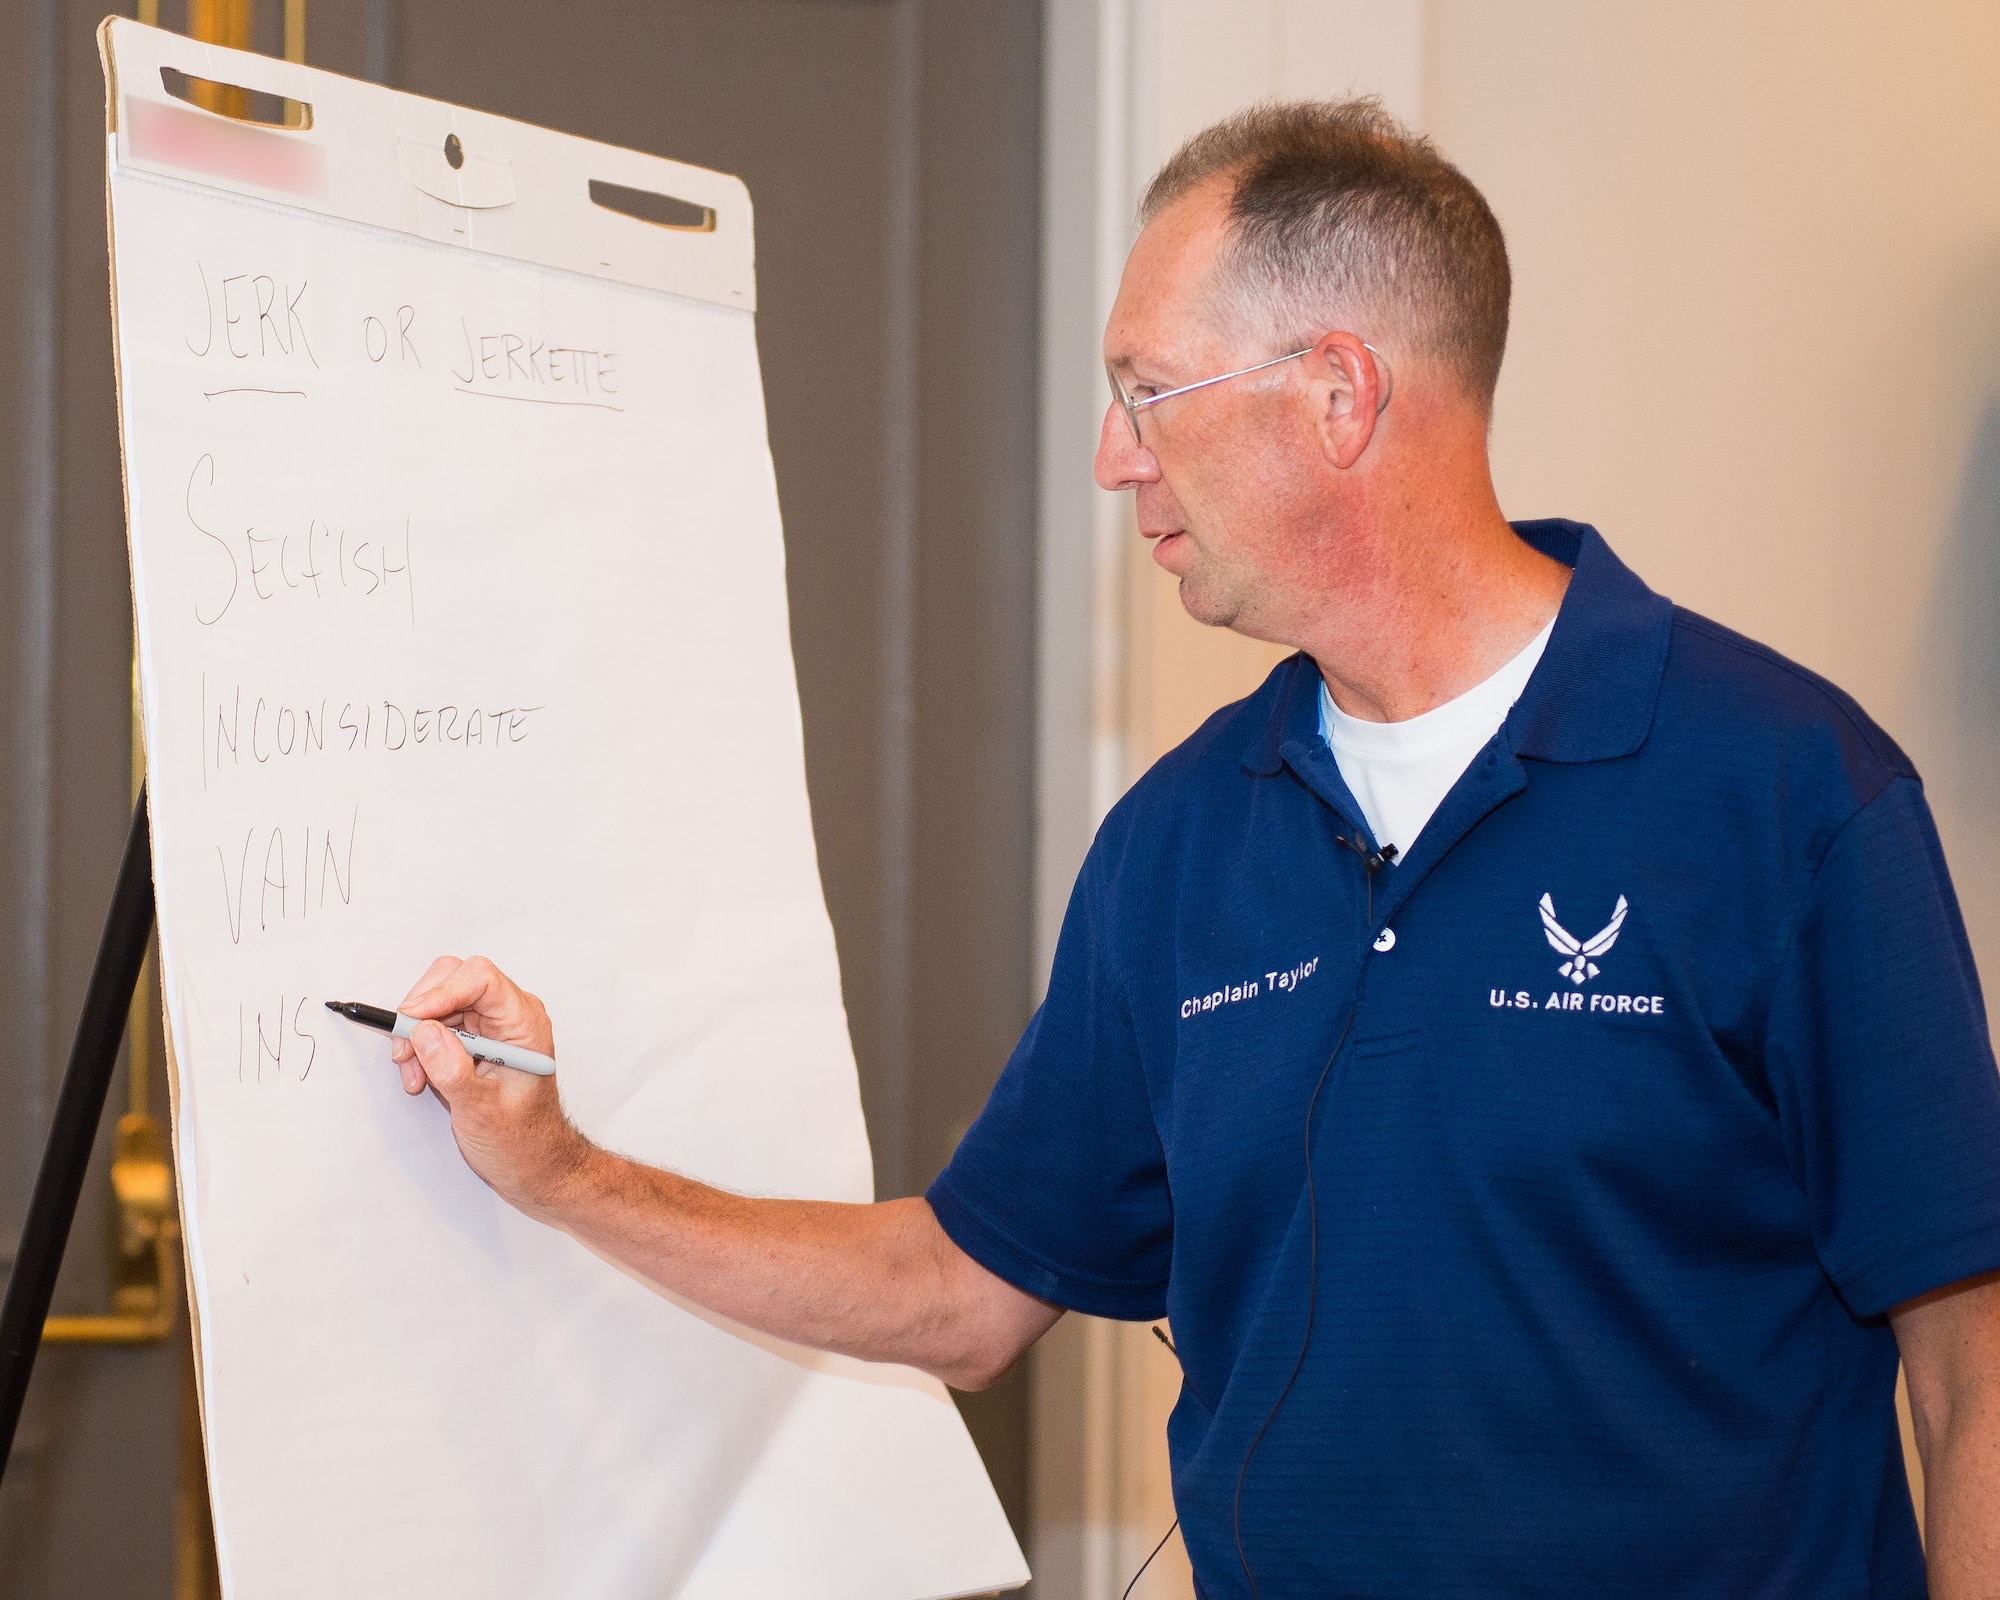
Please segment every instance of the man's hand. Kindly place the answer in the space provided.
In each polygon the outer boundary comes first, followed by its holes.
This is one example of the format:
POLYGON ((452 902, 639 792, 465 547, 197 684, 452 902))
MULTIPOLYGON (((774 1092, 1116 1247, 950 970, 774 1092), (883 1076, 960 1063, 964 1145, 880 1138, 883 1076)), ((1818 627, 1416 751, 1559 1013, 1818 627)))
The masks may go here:
POLYGON ((448 1108, 456 1144, 475 1173, 506 1200, 529 1214, 546 1217, 592 1150, 563 1113, 556 1081, 488 1062, 474 1062, 450 1030, 457 1029, 554 1055, 552 1027, 542 1002, 510 981, 486 958, 439 957, 397 1008, 409 1017, 429 1019, 414 1030, 414 1039, 390 1041, 406 1092, 417 1096, 428 1086, 448 1108))
POLYGON ((474 1171, 509 1202, 659 1285, 738 1322, 788 1340, 871 1360, 916 1365, 960 1389, 989 1385, 1061 1315, 1061 1309, 1012 1287, 959 1250, 921 1198, 862 1205, 738 1196, 604 1151, 587 1141, 562 1112, 555 1080, 471 1060, 448 1027, 554 1054, 551 1024, 543 1006, 484 959, 435 961, 398 1009, 424 1021, 412 1042, 393 1041, 392 1050, 410 1095, 429 1087, 448 1108, 457 1145, 474 1171))
POLYGON ((1931 1594, 1939 1600, 1991 1600, 2000 1594, 2000 1272, 1933 1291, 1891 1311, 1891 1321, 1903 1358, 1915 1432, 1924 1470, 1926 1542, 1931 1594))

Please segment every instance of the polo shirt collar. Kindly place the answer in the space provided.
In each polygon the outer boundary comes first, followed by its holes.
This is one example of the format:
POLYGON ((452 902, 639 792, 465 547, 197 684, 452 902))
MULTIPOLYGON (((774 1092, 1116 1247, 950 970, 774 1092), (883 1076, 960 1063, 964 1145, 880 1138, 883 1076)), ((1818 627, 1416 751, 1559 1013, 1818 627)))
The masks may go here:
POLYGON ((1624 565, 1592 526, 1560 519, 1515 523, 1515 531, 1535 549, 1573 568, 1574 573, 1543 657, 1505 723, 1513 751, 1519 757, 1571 764, 1613 759, 1637 753, 1650 733, 1663 680, 1671 634, 1673 606, 1624 565))
MULTIPOLYGON (((1593 527, 1562 518, 1512 524, 1524 542, 1574 570, 1544 654, 1504 726, 1512 753, 1520 758, 1569 763, 1614 759, 1637 752, 1649 734, 1664 673, 1671 630, 1672 603, 1652 591, 1620 561, 1593 527)), ((1269 719, 1243 755, 1243 768, 1254 775, 1272 776, 1284 769, 1283 747, 1290 741, 1315 739, 1318 733, 1320 673, 1302 652, 1286 663, 1269 719)))

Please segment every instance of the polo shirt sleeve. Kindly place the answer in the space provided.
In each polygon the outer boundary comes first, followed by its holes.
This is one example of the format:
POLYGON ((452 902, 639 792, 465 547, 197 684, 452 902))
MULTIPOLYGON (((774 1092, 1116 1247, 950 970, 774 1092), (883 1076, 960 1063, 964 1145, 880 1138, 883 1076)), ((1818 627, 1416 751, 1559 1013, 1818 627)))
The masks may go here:
POLYGON ((1823 1267, 1855 1315, 1874 1316, 1929 1290, 2000 1267, 2000 1090, 1977 973, 1932 819, 1917 780, 1899 777, 1841 828, 1823 858, 1799 915, 1769 1016, 1765 1049, 1788 1155, 1805 1188, 1815 1243, 1823 1267))
POLYGON ((1163 1316, 1172 1242, 1172 1221, 1164 1154, 1151 1108, 1126 991, 1113 967, 1098 855, 1094 849, 1072 896, 1056 951, 1049 991, 1002 1073, 989 1101, 926 1196, 948 1236, 966 1253, 1013 1286, 1060 1306, 1106 1317, 1136 1320, 1163 1316))

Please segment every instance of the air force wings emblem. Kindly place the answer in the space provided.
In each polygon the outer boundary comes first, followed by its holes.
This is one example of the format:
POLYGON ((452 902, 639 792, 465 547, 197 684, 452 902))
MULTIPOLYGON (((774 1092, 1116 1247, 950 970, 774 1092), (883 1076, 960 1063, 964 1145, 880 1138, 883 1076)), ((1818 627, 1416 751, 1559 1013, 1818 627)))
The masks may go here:
POLYGON ((1611 919, 1605 927, 1587 940, 1578 940, 1557 921, 1551 896, 1546 892, 1540 899, 1539 908, 1546 938, 1553 949, 1566 958, 1557 970, 1579 987, 1600 974, 1595 959, 1607 953, 1616 941, 1628 911, 1628 901, 1622 894, 1618 899, 1611 919))

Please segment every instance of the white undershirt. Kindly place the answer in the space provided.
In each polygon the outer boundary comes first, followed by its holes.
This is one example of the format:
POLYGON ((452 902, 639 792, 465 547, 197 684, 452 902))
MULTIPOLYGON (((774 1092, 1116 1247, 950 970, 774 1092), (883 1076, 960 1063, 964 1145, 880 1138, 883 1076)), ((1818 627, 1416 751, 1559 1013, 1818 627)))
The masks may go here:
POLYGON ((1498 730, 1538 664, 1554 626, 1553 618, 1516 656, 1487 679, 1453 699, 1417 717, 1389 723, 1360 720, 1339 710, 1322 681, 1320 696, 1321 731, 1381 850, 1395 844, 1400 857, 1406 858, 1424 826, 1472 760, 1498 730))

